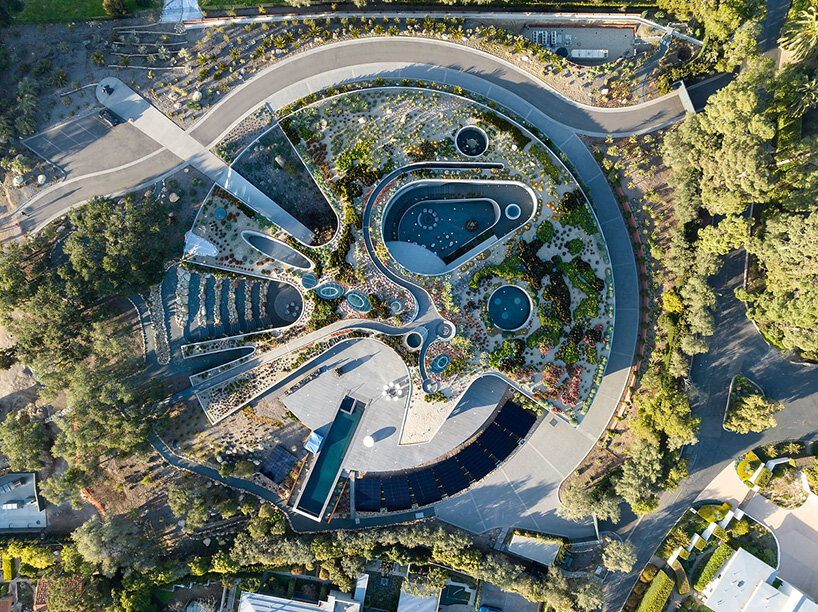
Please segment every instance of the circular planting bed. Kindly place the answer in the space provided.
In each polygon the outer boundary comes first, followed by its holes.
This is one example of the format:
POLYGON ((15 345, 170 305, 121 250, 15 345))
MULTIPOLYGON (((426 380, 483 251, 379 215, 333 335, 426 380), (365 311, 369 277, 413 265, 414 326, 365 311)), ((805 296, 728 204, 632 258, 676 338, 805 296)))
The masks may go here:
POLYGON ((491 321, 497 327, 505 331, 513 331, 521 328, 528 321, 532 309, 530 297, 524 290, 513 285, 504 285, 495 290, 488 299, 488 310, 491 321))
POLYGON ((469 157, 477 157, 483 154, 488 147, 488 136, 483 130, 475 126, 465 126, 458 131, 455 138, 458 151, 462 154, 469 157))

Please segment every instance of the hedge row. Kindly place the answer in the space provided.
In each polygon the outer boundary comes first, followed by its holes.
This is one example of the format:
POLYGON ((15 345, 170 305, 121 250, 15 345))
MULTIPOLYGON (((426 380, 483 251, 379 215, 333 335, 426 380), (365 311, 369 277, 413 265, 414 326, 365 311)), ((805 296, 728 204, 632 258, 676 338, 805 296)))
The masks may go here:
POLYGON ((722 544, 713 553, 707 563, 699 574, 694 584, 695 591, 701 591, 714 579, 718 572, 732 555, 735 551, 732 547, 726 544, 722 544))
POLYGON ((674 581, 663 571, 659 571, 653 579, 636 612, 662 612, 673 589, 674 581))

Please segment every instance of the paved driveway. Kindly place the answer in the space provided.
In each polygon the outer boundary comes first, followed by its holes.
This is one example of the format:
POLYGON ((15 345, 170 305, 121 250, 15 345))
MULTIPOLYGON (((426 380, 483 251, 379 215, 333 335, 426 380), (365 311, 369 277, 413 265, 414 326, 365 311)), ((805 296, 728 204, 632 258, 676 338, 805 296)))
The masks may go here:
POLYGON ((540 604, 531 602, 519 595, 503 591, 496 586, 489 583, 483 582, 481 605, 490 606, 502 611, 503 612, 538 612, 540 604))
POLYGON ((110 169, 143 157, 160 149, 160 144, 144 135, 134 126, 124 123, 111 128, 97 116, 97 107, 87 114, 60 124, 27 139, 25 143, 37 153, 63 169, 68 174, 69 178, 110 169))
POLYGON ((814 600, 818 600, 818 496, 810 494, 807 501, 801 507, 791 510, 787 510, 779 507, 760 495, 754 496, 746 505, 745 512, 772 530, 777 538, 780 550, 779 577, 802 591, 814 600))

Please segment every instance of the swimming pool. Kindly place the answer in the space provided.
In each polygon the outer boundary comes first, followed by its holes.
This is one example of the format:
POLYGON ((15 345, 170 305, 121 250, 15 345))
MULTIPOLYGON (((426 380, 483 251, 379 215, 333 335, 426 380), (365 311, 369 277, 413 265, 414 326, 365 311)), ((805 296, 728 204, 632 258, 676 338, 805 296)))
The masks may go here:
POLYGON ((364 402, 345 396, 314 463, 295 508, 303 513, 320 520, 340 474, 342 463, 363 414, 364 402))
POLYGON ((532 310, 530 297, 524 290, 513 285, 502 285, 490 295, 488 303, 488 311, 492 322, 496 327, 508 331, 513 331, 522 327, 528 320, 532 310))

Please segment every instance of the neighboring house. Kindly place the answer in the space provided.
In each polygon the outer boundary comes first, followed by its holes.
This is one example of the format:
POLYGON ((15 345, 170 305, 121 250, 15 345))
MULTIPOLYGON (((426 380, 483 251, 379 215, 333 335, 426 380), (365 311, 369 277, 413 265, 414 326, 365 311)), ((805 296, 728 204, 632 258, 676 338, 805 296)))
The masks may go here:
POLYGON ((11 612, 13 605, 13 598, 10 594, 0 598, 0 612, 11 612))
POLYGON ((397 612, 437 612, 439 607, 441 592, 440 590, 436 590, 428 595, 412 594, 402 591, 401 592, 397 609, 397 612))
POLYGON ((238 612, 362 612, 362 602, 354 601, 349 595, 336 591, 331 591, 327 600, 316 603, 303 602, 259 593, 242 592, 238 612))
POLYGON ((706 606, 716 612, 818 612, 818 605, 792 586, 777 578, 777 570, 743 549, 738 548, 719 571, 715 577, 702 591, 706 606))
POLYGON ((36 473, 8 473, 0 477, 0 532, 18 532, 41 531, 47 527, 47 516, 37 491, 36 473))

